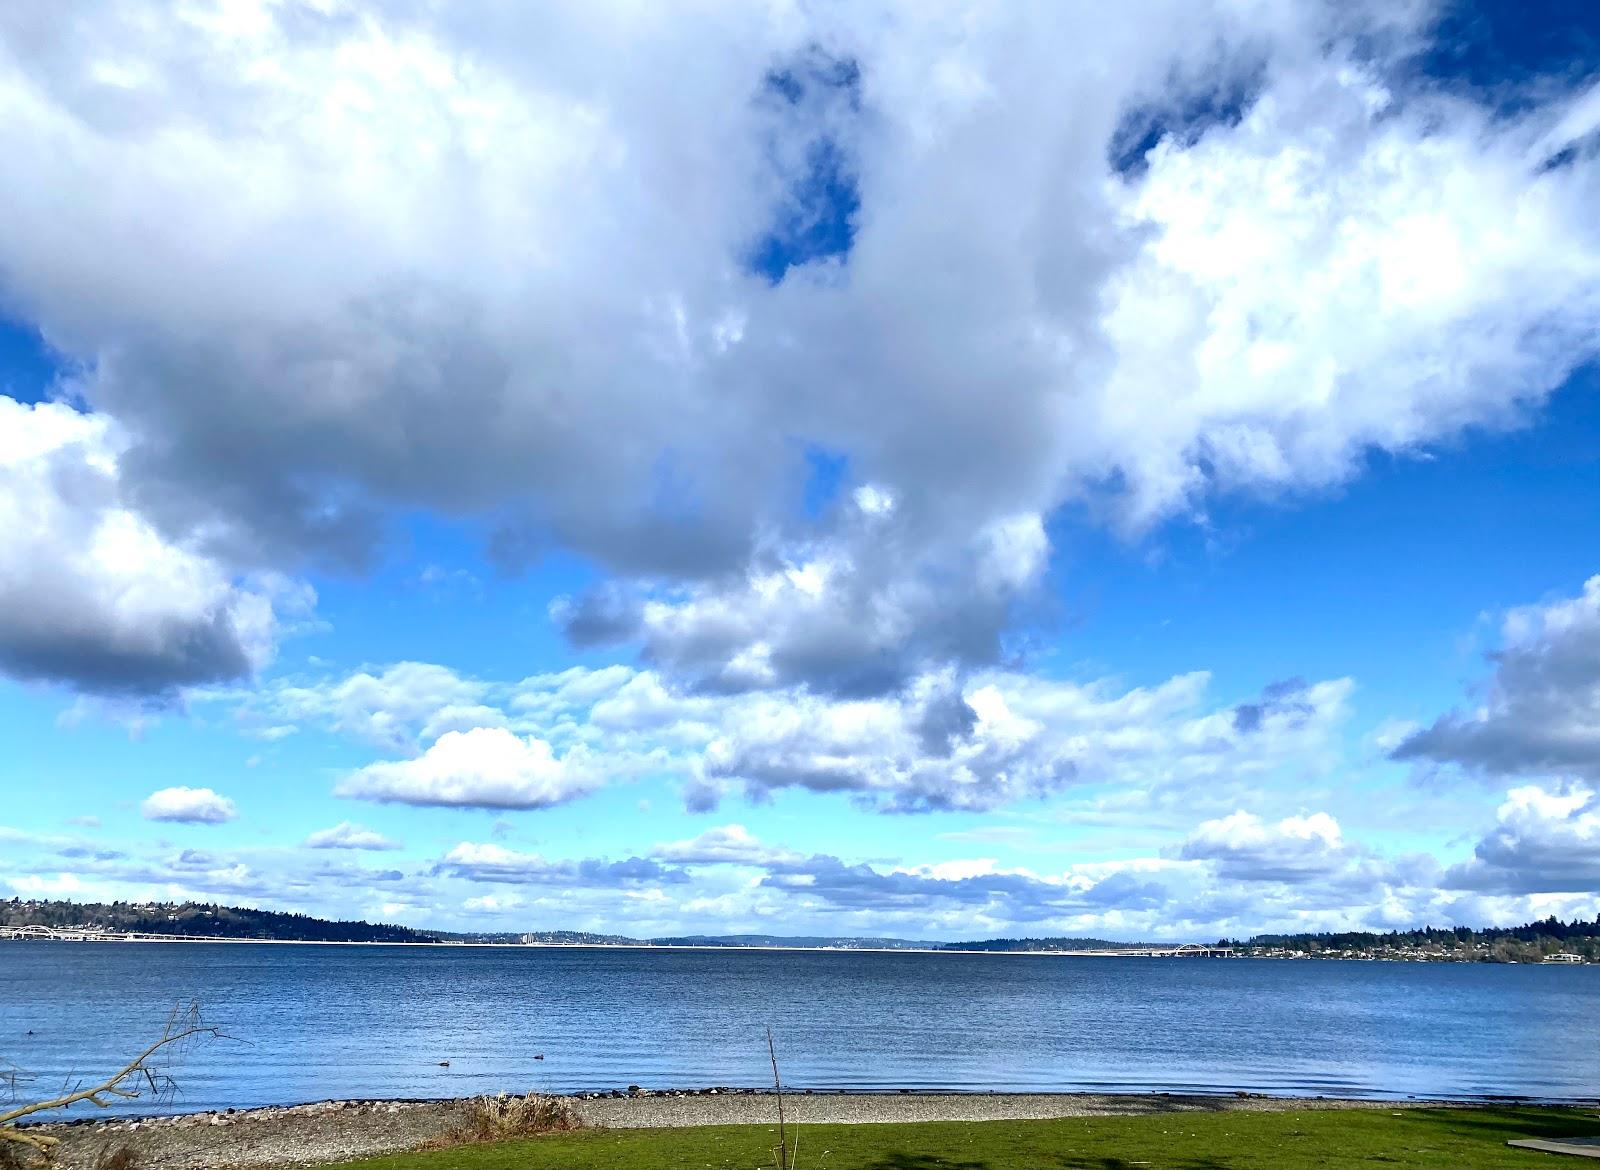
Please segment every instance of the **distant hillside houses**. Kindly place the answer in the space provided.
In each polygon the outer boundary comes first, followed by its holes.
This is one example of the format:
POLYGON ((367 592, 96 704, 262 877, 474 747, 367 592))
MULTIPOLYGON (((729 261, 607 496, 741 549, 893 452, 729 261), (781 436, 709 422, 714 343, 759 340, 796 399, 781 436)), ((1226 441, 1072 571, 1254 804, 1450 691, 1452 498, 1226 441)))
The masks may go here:
POLYGON ((1565 922, 1553 916, 1544 920, 1514 927, 1466 928, 1427 928, 1383 933, 1363 932, 1330 932, 1258 936, 1232 944, 1246 954, 1259 954, 1267 957, 1374 958, 1426 961, 1541 963, 1557 955, 1569 956, 1553 960, 1562 963, 1600 962, 1600 919, 1565 922))
POLYGON ((37 926, 65 929, 89 929, 116 933, 313 942, 430 942, 442 940, 439 933, 361 921, 328 921, 301 914, 185 902, 179 903, 78 903, 67 901, 25 901, 16 898, 0 902, 0 929, 37 926))

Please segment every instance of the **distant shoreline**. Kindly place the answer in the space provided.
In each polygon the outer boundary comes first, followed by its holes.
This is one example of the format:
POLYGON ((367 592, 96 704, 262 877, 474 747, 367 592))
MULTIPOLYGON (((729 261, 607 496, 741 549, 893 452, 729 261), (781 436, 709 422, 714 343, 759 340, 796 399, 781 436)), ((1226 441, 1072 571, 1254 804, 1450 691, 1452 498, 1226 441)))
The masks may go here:
POLYGON ((1515 964, 1555 963, 1600 965, 1600 920, 1548 918, 1515 926, 1447 927, 1424 926, 1386 932, 1348 931, 1255 934, 1243 939, 1157 941, 1149 938, 1123 941, 1091 935, 1061 935, 940 939, 848 934, 684 933, 638 938, 611 931, 537 930, 455 931, 352 920, 327 920, 301 913, 188 902, 109 903, 14 899, 0 905, 0 938, 51 938, 63 941, 264 942, 327 945, 532 946, 590 950, 641 949, 899 953, 1016 953, 1096 957, 1164 956, 1180 950, 1185 956, 1381 960, 1515 964))
MULTIPOLYGON (((1414 963, 1476 965, 1519 965, 1490 960, 1424 956, 1366 955, 1202 955, 1149 954, 1149 948, 1132 946, 1120 949, 1044 950, 969 948, 856 947, 623 943, 557 943, 271 939, 151 935, 137 938, 51 939, 41 938, 0 938, 0 943, 32 943, 54 945, 137 945, 141 944, 252 945, 389 948, 433 948, 463 950, 612 951, 645 952, 679 951, 724 953, 731 952, 1000 956, 1046 958, 1207 958, 1235 960, 1414 963)), ((1596 966, 1587 962, 1568 963, 1530 962, 1520 965, 1546 967, 1596 966)))

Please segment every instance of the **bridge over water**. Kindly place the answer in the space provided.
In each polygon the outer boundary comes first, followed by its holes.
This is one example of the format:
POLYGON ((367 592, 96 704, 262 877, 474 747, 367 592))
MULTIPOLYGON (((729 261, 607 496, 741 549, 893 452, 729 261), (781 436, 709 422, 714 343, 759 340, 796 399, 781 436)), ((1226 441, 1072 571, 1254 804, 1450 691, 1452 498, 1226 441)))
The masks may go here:
POLYGON ((1201 944, 1181 944, 1167 947, 1140 947, 1111 949, 1051 951, 1043 953, 1073 956, 1116 957, 1139 957, 1162 958, 1175 957, 1224 958, 1233 956, 1235 950, 1229 946, 1209 946, 1201 944))
POLYGON ((40 925, 26 925, 18 927, 0 927, 0 940, 23 940, 89 942, 191 941, 240 941, 207 936, 161 933, 143 933, 111 930, 93 926, 73 927, 52 927, 40 925))

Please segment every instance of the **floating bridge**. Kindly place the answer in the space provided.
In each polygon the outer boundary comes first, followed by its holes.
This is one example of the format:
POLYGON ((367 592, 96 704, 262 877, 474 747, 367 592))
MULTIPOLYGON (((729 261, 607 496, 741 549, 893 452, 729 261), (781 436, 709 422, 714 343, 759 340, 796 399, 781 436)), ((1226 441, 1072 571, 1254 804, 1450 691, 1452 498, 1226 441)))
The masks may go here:
POLYGON ((72 927, 52 927, 40 925, 25 925, 12 927, 0 927, 0 940, 27 940, 81 942, 195 941, 236 941, 202 936, 161 933, 145 933, 110 930, 94 926, 72 927))
POLYGON ((1171 946, 1139 947, 1108 949, 1046 951, 1038 953, 1074 956, 1168 958, 1174 957, 1215 958, 1234 957, 1234 948, 1230 946, 1210 946, 1201 944, 1188 943, 1171 946))

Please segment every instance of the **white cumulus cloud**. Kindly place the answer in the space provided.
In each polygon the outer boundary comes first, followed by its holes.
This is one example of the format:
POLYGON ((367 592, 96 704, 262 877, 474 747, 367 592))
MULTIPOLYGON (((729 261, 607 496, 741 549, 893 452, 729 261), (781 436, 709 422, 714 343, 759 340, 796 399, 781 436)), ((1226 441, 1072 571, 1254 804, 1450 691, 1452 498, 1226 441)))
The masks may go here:
POLYGON ((597 788, 603 780, 580 747, 558 758, 548 743, 535 737, 522 737, 503 728, 481 727, 466 731, 447 731, 417 758, 377 762, 356 770, 339 785, 336 794, 350 798, 417 805, 517 809, 545 808, 582 796, 597 788))
POLYGON ((337 849, 383 851, 399 849, 402 845, 376 831, 348 821, 344 821, 335 826, 311 833, 304 843, 306 847, 316 849, 337 849))
POLYGON ((1176 854, 1183 859, 1215 862, 1220 876, 1252 881, 1313 881, 1323 879, 1349 862, 1354 854, 1344 841, 1338 822, 1326 812, 1288 817, 1274 823, 1242 810, 1225 817, 1204 822, 1185 838, 1176 854))
POLYGON ((195 788, 180 786, 166 788, 152 793, 142 804, 141 811, 146 820, 198 824, 219 824, 236 819, 238 813, 234 802, 209 788, 195 788))
POLYGON ((1589 578, 1579 596, 1510 609, 1501 625, 1501 646, 1490 655, 1494 668, 1481 703, 1472 709, 1453 711, 1405 738, 1392 753, 1396 759, 1455 764, 1472 771, 1495 775, 1520 773, 1579 774, 1600 779, 1600 576, 1589 578))
POLYGON ((481 703, 490 689, 484 684, 439 665, 407 661, 393 664, 376 673, 365 668, 336 681, 282 681, 271 686, 245 709, 259 724, 262 711, 275 720, 315 720, 333 730, 390 750, 413 750, 421 739, 435 739, 446 730, 463 730, 499 722, 501 716, 481 703))
POLYGON ((800 860, 800 855, 790 850, 765 845, 743 825, 735 823, 706 830, 693 838, 659 845, 652 850, 651 857, 683 864, 725 864, 755 866, 779 865, 800 860))
POLYGON ((1600 890, 1600 793, 1586 784, 1574 782, 1566 785, 1545 787, 1530 785, 1511 789, 1497 811, 1495 828, 1476 845, 1472 858, 1446 871, 1445 886, 1497 894, 1590 893, 1600 890))
POLYGON ((197 542, 174 540, 158 529, 130 500, 122 466, 129 441, 106 418, 53 403, 26 405, 0 395, 0 577, 0 670, 24 678, 66 682, 83 690, 112 696, 155 697, 186 687, 247 676, 271 659, 279 626, 276 608, 293 613, 310 608, 310 590, 273 575, 238 576, 197 542))

